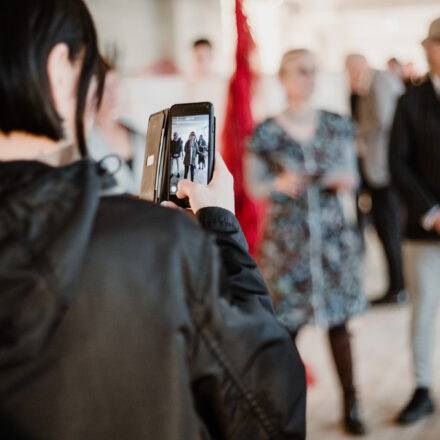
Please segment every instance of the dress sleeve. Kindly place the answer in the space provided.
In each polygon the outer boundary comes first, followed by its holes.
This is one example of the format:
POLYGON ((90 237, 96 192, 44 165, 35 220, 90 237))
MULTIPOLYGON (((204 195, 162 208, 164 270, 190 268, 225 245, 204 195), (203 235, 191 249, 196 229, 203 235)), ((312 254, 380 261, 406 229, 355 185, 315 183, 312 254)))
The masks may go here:
POLYGON ((245 157, 245 165, 244 169, 246 190, 253 198, 268 198, 274 191, 274 182, 275 176, 271 168, 268 160, 269 154, 275 140, 274 134, 270 133, 267 126, 267 121, 257 126, 248 143, 248 150, 245 157))
POLYGON ((355 174, 358 179, 359 177, 357 162, 356 147, 355 140, 355 127, 351 119, 347 117, 344 117, 344 126, 345 128, 343 134, 343 158, 342 163, 346 170, 355 174))
POLYGON ((333 170, 328 174, 345 174, 350 173, 355 176, 358 183, 359 183, 359 176, 356 151, 355 138, 355 127, 350 117, 339 116, 339 128, 338 130, 340 139, 337 162, 333 170))

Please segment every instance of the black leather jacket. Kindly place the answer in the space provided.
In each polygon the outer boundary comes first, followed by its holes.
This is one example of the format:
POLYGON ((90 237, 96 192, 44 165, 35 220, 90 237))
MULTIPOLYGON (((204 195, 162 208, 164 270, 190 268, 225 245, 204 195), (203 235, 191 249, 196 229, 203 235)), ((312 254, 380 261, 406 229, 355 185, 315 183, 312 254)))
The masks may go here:
POLYGON ((256 264, 249 255, 239 224, 232 214, 219 208, 209 208, 199 211, 198 222, 184 213, 163 208, 143 201, 122 197, 99 197, 105 177, 98 174, 96 164, 83 160, 62 168, 52 168, 37 162, 0 163, 0 439, 107 440, 227 439, 232 440, 285 439, 303 439, 305 434, 305 381, 303 365, 287 333, 275 320, 269 295, 256 264))

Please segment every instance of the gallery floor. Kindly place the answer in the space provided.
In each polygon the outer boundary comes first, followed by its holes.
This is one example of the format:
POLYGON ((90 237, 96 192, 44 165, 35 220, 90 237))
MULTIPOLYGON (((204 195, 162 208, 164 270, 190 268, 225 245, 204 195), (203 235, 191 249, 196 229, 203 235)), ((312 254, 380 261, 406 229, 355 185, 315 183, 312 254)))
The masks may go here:
MULTIPOLYGON (((384 306, 371 309, 367 314, 352 321, 350 328, 353 335, 356 375, 363 412, 369 431, 366 440, 440 440, 440 325, 437 326, 437 346, 434 371, 435 375, 434 396, 439 410, 432 416, 412 426, 402 428, 394 423, 395 415, 407 401, 413 390, 409 341, 410 305, 403 306, 384 306)), ((308 440, 331 440, 351 438, 341 430, 341 404, 339 388, 327 342, 326 334, 321 330, 309 326, 299 335, 299 349, 304 360, 315 377, 315 383, 308 389, 308 440)), ((368 247, 366 259, 366 291, 369 298, 376 296, 385 286, 385 276, 383 270, 383 258, 375 235, 372 231, 368 231, 367 239, 368 247)))

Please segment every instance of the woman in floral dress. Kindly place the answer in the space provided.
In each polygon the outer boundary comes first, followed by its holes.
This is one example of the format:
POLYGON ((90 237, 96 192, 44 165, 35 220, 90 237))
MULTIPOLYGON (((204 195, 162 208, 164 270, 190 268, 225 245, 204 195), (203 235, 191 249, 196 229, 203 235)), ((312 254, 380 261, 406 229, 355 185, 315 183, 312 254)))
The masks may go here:
POLYGON ((261 248, 260 261, 264 276, 271 289, 278 318, 289 329, 294 339, 302 326, 309 323, 317 324, 327 329, 333 356, 344 394, 345 427, 351 433, 364 435, 365 429, 359 414, 353 377, 350 337, 346 324, 349 319, 365 311, 368 304, 361 289, 361 253, 360 238, 354 223, 355 208, 353 195, 357 185, 357 176, 352 123, 348 118, 324 111, 316 110, 310 102, 315 86, 316 67, 314 55, 305 49, 288 51, 283 57, 279 74, 289 102, 288 108, 280 115, 268 119, 257 127, 250 142, 247 164, 247 186, 254 196, 268 198, 270 202, 267 227, 261 248))

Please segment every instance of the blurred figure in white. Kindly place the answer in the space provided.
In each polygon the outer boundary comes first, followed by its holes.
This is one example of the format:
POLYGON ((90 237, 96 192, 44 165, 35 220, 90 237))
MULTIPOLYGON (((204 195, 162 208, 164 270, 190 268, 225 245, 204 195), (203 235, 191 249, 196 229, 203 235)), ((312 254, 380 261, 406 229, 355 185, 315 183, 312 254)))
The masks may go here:
POLYGON ((119 111, 120 79, 118 72, 107 64, 108 71, 106 77, 103 96, 100 108, 95 120, 95 124, 87 140, 88 151, 90 156, 97 161, 98 161, 109 155, 115 154, 120 157, 121 161, 119 168, 114 175, 117 182, 117 187, 113 191, 119 193, 127 193, 136 195, 139 193, 142 176, 142 169, 146 140, 144 135, 136 131, 127 125, 127 123, 121 121, 119 111))
POLYGON ((391 186, 388 159, 388 147, 391 127, 398 98, 404 93, 405 89, 401 80, 389 72, 376 70, 370 67, 365 57, 359 54, 352 54, 347 57, 346 66, 352 88, 358 96, 354 109, 358 130, 357 139, 360 169, 362 180, 362 192, 368 192, 371 197, 371 213, 373 222, 384 249, 387 263, 389 285, 387 291, 378 299, 374 300, 372 304, 399 304, 405 302, 407 298, 404 284, 401 249, 402 225, 401 207, 398 198, 391 186))
POLYGON ((192 73, 195 77, 200 78, 208 78, 215 75, 213 64, 213 49, 211 41, 205 38, 197 39, 193 44, 193 52, 194 64, 192 73))

